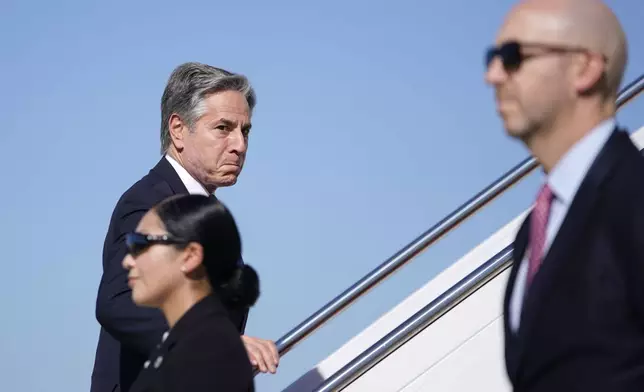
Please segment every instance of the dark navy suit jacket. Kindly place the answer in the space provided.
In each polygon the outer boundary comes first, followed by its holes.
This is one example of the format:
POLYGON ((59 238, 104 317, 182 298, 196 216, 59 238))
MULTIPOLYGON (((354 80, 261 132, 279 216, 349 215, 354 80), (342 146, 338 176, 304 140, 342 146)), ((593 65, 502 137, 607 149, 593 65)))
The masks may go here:
POLYGON ((212 392, 216 391, 235 392, 254 392, 253 370, 242 342, 226 311, 216 296, 211 295, 198 302, 181 317, 166 337, 162 340, 146 363, 140 375, 133 384, 130 392, 212 392))
MULTIPOLYGON (((168 197, 178 194, 189 193, 177 173, 164 156, 153 169, 124 193, 119 200, 113 212, 103 248, 103 274, 101 279, 96 302, 96 317, 101 326, 91 383, 91 392, 99 392, 128 391, 141 370, 145 361, 161 339, 162 335, 168 328, 166 321, 160 310, 149 308, 138 307, 133 303, 127 281, 127 272, 122 266, 122 261, 126 254, 124 239, 125 234, 134 230, 145 213, 156 204, 168 197)), ((244 330, 248 311, 230 311, 230 316, 241 334, 244 330)))
POLYGON ((529 215, 518 232, 514 245, 514 264, 509 277, 504 304, 505 346, 506 370, 516 392, 560 391, 606 391, 617 392, 644 391, 644 159, 625 131, 616 130, 610 137, 591 166, 575 196, 556 236, 529 288, 524 301, 519 328, 515 333, 509 326, 509 304, 519 266, 529 243, 529 215))

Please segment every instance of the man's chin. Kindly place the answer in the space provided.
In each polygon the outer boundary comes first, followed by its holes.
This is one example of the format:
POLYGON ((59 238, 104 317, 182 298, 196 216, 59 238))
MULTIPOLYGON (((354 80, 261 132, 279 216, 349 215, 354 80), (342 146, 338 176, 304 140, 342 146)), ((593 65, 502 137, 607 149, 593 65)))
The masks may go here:
POLYGON ((238 175, 229 175, 222 178, 217 179, 217 181, 215 181, 216 185, 216 187, 228 187, 236 184, 238 179, 238 175))
POLYGON ((504 128, 508 136, 515 138, 522 139, 525 133, 525 127, 521 124, 512 123, 511 121, 504 121, 504 128))
POLYGON ((506 127, 505 130, 507 135, 514 138, 521 138, 521 131, 513 128, 510 128, 506 127))

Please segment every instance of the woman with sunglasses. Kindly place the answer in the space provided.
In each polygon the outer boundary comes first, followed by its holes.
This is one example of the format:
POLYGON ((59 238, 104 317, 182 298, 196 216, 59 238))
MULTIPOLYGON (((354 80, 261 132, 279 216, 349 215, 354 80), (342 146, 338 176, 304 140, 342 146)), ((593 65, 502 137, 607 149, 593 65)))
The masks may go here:
POLYGON ((161 309, 170 327, 144 366, 131 391, 208 391, 245 392, 254 390, 252 367, 238 332, 227 313, 233 308, 253 306, 259 295, 259 282, 257 274, 250 266, 238 264, 241 257, 241 240, 234 218, 223 204, 215 199, 200 195, 182 195, 169 198, 147 212, 138 225, 136 231, 125 236, 129 252, 122 264, 128 271, 128 282, 136 305, 161 309))

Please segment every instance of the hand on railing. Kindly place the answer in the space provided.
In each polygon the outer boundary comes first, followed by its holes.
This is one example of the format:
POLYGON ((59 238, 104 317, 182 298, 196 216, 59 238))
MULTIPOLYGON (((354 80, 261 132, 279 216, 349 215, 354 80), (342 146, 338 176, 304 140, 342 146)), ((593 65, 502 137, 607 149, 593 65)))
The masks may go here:
POLYGON ((279 356, 277 348, 273 341, 246 336, 241 337, 252 364, 255 370, 264 373, 269 372, 275 374, 279 363, 279 356))

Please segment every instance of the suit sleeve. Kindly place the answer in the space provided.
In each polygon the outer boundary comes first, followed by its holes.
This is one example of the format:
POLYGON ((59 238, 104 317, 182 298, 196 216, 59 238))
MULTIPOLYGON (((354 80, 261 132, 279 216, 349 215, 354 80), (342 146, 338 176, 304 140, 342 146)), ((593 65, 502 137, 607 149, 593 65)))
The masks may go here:
POLYGON ((133 302, 131 292, 127 282, 127 271, 122 267, 122 262, 127 252, 125 242, 125 234, 134 230, 145 213, 151 208, 152 204, 126 200, 118 204, 106 239, 103 257, 104 270, 98 292, 96 307, 96 317, 101 326, 123 345, 140 353, 147 356, 159 342, 163 333, 167 328, 166 320, 158 309, 139 307, 133 302))

